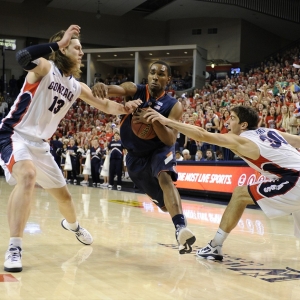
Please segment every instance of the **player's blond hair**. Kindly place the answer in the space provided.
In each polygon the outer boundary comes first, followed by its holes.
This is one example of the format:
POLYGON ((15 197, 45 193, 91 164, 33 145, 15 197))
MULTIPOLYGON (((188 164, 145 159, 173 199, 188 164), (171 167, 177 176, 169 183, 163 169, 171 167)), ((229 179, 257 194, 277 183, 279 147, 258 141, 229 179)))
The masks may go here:
MULTIPOLYGON (((78 79, 81 75, 82 71, 77 67, 77 63, 68 57, 63 54, 60 50, 59 50, 52 52, 49 57, 50 60, 54 61, 55 65, 65 74, 69 74, 73 76, 78 79)), ((61 40, 65 33, 65 30, 61 30, 55 34, 50 38, 49 42, 57 42, 61 40)), ((73 34, 72 39, 80 39, 80 35, 74 35, 73 34)), ((80 67, 84 67, 82 63, 80 67)))

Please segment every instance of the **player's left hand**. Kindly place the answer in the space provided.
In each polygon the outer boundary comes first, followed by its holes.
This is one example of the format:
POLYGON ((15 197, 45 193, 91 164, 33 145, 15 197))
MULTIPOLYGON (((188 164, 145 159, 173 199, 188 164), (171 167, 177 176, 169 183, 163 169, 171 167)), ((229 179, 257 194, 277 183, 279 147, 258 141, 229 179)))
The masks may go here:
POLYGON ((124 107, 125 109, 128 114, 134 112, 139 106, 142 102, 142 100, 138 99, 136 100, 132 100, 125 103, 124 107))
POLYGON ((148 123, 155 123, 153 122, 157 121, 163 125, 166 125, 168 119, 155 110, 151 108, 148 108, 143 115, 143 116, 148 123))

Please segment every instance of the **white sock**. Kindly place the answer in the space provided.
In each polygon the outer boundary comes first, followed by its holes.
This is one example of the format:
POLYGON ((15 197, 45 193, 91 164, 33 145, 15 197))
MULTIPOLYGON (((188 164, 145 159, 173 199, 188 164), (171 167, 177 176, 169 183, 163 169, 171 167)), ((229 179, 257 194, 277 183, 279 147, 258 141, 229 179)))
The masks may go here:
POLYGON ((11 245, 22 248, 22 238, 20 237, 11 237, 9 241, 9 246, 11 245))
POLYGON ((70 223, 66 221, 68 220, 64 220, 67 222, 68 226, 68 228, 74 231, 78 229, 78 226, 79 224, 77 220, 75 223, 70 223))
POLYGON ((218 245, 222 246, 224 242, 229 234, 229 233, 224 232, 223 230, 219 228, 216 233, 215 237, 214 238, 211 242, 211 245, 214 247, 218 245))

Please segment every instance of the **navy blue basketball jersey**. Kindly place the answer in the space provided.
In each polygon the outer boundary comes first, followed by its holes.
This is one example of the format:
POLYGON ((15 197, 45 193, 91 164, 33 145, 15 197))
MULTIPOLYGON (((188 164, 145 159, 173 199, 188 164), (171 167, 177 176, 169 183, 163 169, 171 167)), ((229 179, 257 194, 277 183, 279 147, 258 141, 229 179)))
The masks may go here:
MULTIPOLYGON (((134 134, 131 128, 132 113, 127 115, 125 115, 121 123, 120 132, 121 139, 124 147, 130 151, 137 152, 150 152, 165 145, 158 137, 148 140, 141 139, 134 134)), ((143 108, 150 107, 166 117, 168 117, 173 107, 177 102, 177 100, 169 95, 165 91, 157 98, 152 98, 148 90, 148 85, 137 85, 137 90, 134 96, 133 95, 133 100, 140 99, 144 102, 138 107, 143 108)))

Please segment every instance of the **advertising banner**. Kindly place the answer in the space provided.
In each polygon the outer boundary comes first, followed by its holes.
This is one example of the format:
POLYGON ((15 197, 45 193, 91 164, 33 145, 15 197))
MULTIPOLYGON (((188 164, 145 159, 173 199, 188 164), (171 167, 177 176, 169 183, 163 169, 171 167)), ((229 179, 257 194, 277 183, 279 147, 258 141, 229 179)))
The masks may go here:
POLYGON ((175 184, 177 188, 182 189, 205 191, 225 193, 232 193, 235 187, 245 185, 265 178, 251 168, 245 165, 241 166, 235 165, 237 166, 222 165, 218 166, 214 165, 177 165, 176 168, 178 172, 178 179, 175 184))

